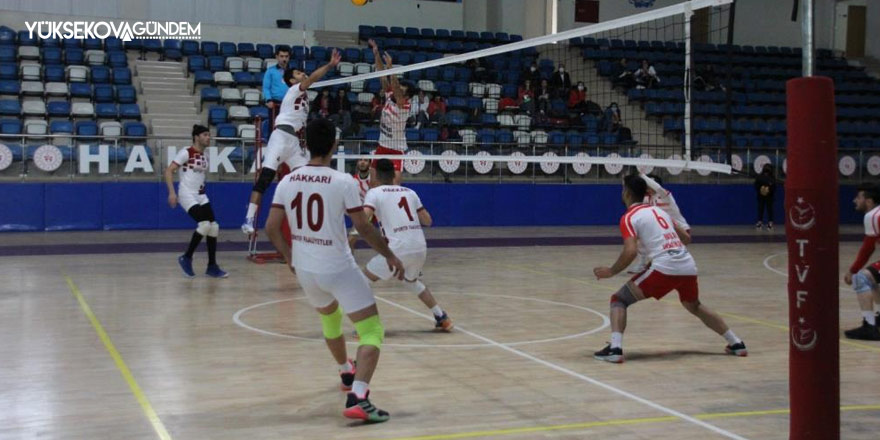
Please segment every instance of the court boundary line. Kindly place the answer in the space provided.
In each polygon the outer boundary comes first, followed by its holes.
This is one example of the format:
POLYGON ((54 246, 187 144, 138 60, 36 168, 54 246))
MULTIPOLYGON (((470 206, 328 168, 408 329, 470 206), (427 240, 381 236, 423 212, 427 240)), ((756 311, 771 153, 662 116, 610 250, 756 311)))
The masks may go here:
POLYGON ((130 389, 132 393, 140 405, 142 410, 159 438, 163 440, 171 440, 172 438, 141 388, 138 384, 130 370, 97 317, 94 313, 77 286, 69 276, 63 275, 69 288, 80 306, 82 310, 113 360, 117 368, 130 389))
MULTIPOLYGON (((652 401, 574 371, 546 360, 542 359, 518 349, 510 347, 468 330, 457 324, 456 330, 506 351, 554 370, 627 398, 679 419, 709 430, 725 437, 737 440, 748 440, 747 438, 728 431, 652 401)), ((432 321, 434 317, 422 313, 377 295, 376 299, 392 306, 432 321)))
MULTIPOLYGON (((669 416, 657 417, 634 418, 551 425, 540 425, 492 430, 460 432, 461 433, 427 435, 423 436, 386 438, 382 440, 447 440, 496 436, 512 435, 536 432, 575 430, 612 426, 628 426, 653 423, 663 423, 677 421, 677 417, 669 416)), ((783 415, 790 414, 790 409, 778 409, 774 410, 765 410, 719 413, 703 413, 692 416, 698 419, 713 419, 751 417, 771 415, 783 415)), ((880 410, 880 405, 849 405, 840 407, 841 411, 865 411, 880 410)))

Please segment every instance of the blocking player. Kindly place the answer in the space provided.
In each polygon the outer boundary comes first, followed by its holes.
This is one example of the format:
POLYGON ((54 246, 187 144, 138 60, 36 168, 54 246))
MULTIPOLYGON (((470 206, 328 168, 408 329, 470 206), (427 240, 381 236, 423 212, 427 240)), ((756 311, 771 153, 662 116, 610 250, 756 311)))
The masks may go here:
POLYGON ((628 209, 619 222, 624 241, 624 249, 612 267, 595 267, 594 273, 598 279, 610 278, 624 270, 638 254, 644 254, 652 260, 651 266, 635 276, 611 296, 611 342, 593 355, 596 359, 616 363, 624 362, 622 340, 627 318, 627 308, 638 301, 651 297, 659 300, 671 291, 676 289, 683 307, 697 317, 708 327, 724 337, 728 344, 724 350, 730 355, 747 356, 745 344, 729 328, 720 316, 700 302, 698 292, 697 269, 694 261, 684 245, 690 241, 684 229, 673 221, 670 215, 657 207, 644 203, 647 187, 646 181, 635 175, 629 175, 624 178, 623 201, 628 209))
POLYGON ((278 115, 275 120, 275 129, 269 137, 259 177, 253 187, 248 206, 245 220, 241 227, 243 232, 249 235, 255 233, 254 219, 263 195, 275 176, 279 164, 285 162, 292 171, 308 162, 308 151, 302 147, 301 143, 309 111, 309 101, 307 91, 310 85, 319 80, 341 61, 341 55, 334 48, 329 62, 309 75, 302 71, 295 69, 285 70, 283 79, 290 86, 281 103, 278 115))
MULTIPOLYGON (((386 99, 380 118, 380 130, 379 145, 375 151, 376 155, 403 155, 408 149, 406 138, 406 122, 410 113, 410 99, 412 95, 408 85, 400 83, 396 75, 380 78, 386 99)), ((372 49, 376 64, 377 71, 392 67, 392 59, 387 52, 381 57, 377 46, 373 40, 369 40, 369 44, 372 49)), ((402 160, 393 160, 395 174, 393 184, 397 185, 401 184, 402 160)), ((375 185, 375 172, 376 160, 371 163, 371 177, 375 185)))
MULTIPOLYGON (((384 233, 389 242, 389 246, 404 264, 405 270, 403 284, 407 290, 417 295, 422 302, 431 310, 435 320, 435 330, 450 332, 454 323, 437 303, 430 290, 419 279, 426 258, 427 248, 422 226, 431 226, 432 218, 414 190, 393 184, 395 168, 389 159, 379 159, 375 168, 378 185, 368 191, 364 200, 364 211, 368 217, 374 214, 381 220, 384 233)), ((384 257, 376 254, 368 263, 364 269, 365 276, 373 281, 391 279, 392 274, 384 257)))
POLYGON ((192 268, 192 260, 194 252, 203 237, 207 237, 208 261, 206 275, 216 278, 225 278, 229 275, 219 267, 216 261, 217 238, 219 234, 219 225, 215 220, 214 214, 205 191, 205 175, 208 170, 208 160, 204 152, 209 145, 211 136, 208 128, 201 125, 194 125, 192 131, 192 144, 189 148, 179 151, 171 163, 166 169, 164 176, 168 191, 168 203, 171 208, 175 208, 178 204, 198 223, 185 254, 178 257, 178 262, 186 277, 193 278, 195 274, 192 268), (179 175, 179 188, 176 194, 173 182, 173 176, 176 171, 179 175))
MULTIPOLYGON (((356 170, 353 176, 355 180, 358 184, 360 196, 362 203, 367 192, 371 187, 370 169, 371 161, 368 159, 359 159, 356 164, 356 170)), ((358 240, 358 234, 356 229, 352 227, 348 239, 350 248, 353 251, 358 240)), ((374 225, 378 226, 374 216, 371 220, 374 225)))
POLYGON ((880 190, 874 185, 866 184, 859 187, 853 202, 857 211, 865 212, 864 218, 865 236, 857 257, 844 277, 845 283, 852 286, 856 294, 863 319, 862 326, 844 331, 845 336, 850 339, 869 340, 875 341, 880 340, 880 310, 880 285, 880 261, 865 266, 874 251, 880 229, 880 190))
POLYGON ((344 215, 348 214, 361 235, 388 263, 387 271, 402 280, 404 265, 389 248, 378 232, 368 221, 358 194, 357 184, 350 175, 334 170, 329 166, 337 147, 335 125, 327 119, 317 119, 308 124, 305 141, 312 157, 307 165, 291 172, 276 188, 266 227, 267 233, 273 244, 295 271, 300 285, 309 301, 320 315, 325 341, 339 368, 343 390, 349 390, 343 416, 373 423, 388 421, 389 413, 373 406, 369 399, 369 383, 378 362, 384 331, 369 283, 357 265, 346 241, 344 215), (354 324, 360 339, 355 363, 348 359, 342 327, 343 309, 354 324), (286 242, 280 231, 286 215, 292 234, 292 242, 286 242))

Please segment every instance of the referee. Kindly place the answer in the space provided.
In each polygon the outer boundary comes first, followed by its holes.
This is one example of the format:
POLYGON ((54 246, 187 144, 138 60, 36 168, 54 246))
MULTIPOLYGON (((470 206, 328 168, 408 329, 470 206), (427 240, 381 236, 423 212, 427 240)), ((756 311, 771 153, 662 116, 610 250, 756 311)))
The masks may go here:
POLYGON ((286 47, 282 46, 276 49, 275 56, 277 63, 274 67, 268 69, 263 78, 263 98, 273 117, 277 114, 278 108, 286 93, 288 88, 283 79, 284 73, 288 66, 290 58, 290 49, 286 47))

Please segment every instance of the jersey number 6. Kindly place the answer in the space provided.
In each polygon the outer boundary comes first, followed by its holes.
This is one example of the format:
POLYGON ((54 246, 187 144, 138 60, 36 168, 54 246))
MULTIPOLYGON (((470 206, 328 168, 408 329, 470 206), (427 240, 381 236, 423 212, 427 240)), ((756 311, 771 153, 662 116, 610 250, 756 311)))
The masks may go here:
POLYGON ((656 219, 660 225, 663 229, 669 229, 669 225, 668 223, 663 217, 659 216, 658 211, 657 213, 656 209, 651 209, 656 219))
MULTIPOLYGON (((322 198, 320 194, 315 193, 308 197, 307 206, 307 220, 309 228, 313 231, 320 231, 324 217, 324 208, 322 198), (317 218, 313 220, 315 213, 317 218)), ((291 210, 297 211, 296 212, 297 229, 303 229, 302 210, 302 205, 303 193, 299 192, 291 203, 291 210)))

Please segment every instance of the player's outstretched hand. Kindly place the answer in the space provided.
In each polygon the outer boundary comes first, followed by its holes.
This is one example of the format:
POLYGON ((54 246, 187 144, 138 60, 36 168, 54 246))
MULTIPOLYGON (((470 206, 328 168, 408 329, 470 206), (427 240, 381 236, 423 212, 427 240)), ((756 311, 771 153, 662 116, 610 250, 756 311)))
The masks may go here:
POLYGON ((387 259, 387 261, 389 268, 392 272, 394 277, 400 280, 404 280, 405 270, 403 263, 395 256, 391 256, 393 257, 387 259))
POLYGON ((594 271, 594 275, 599 279, 610 278, 614 276, 613 271, 608 267, 597 267, 592 271, 594 271))
POLYGON ((851 285, 852 283, 852 274, 848 272, 847 272, 844 277, 844 281, 847 285, 851 285))
POLYGON ((169 194, 168 199, 168 203, 171 208, 175 208, 177 206, 178 200, 176 194, 169 194))
POLYGON ((388 65, 389 69, 392 65, 392 57, 386 51, 383 55, 383 59, 387 67, 388 65))
POLYGON ((337 49, 333 49, 331 55, 330 62, 330 66, 334 66, 334 67, 340 63, 342 58, 341 54, 339 53, 337 49))
POLYGON ((378 47, 376 43, 373 39, 369 39, 368 42, 369 47, 374 50, 378 50, 378 47))

